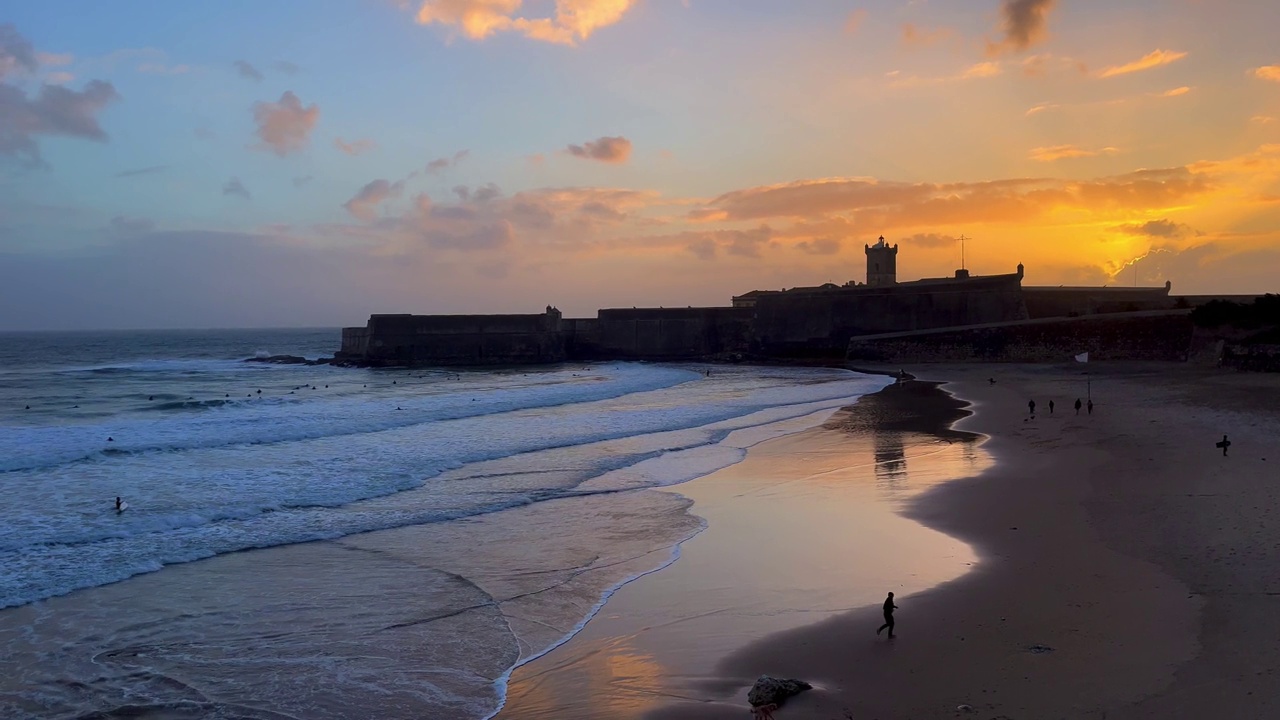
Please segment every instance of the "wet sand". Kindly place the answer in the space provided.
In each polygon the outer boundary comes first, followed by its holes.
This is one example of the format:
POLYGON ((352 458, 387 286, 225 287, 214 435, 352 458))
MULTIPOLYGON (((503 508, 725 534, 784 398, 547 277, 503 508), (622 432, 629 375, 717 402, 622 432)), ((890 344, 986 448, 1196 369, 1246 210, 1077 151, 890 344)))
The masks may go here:
POLYGON ((823 426, 754 446, 743 462, 671 489, 694 502, 689 511, 707 520, 707 530, 683 544, 679 561, 620 589, 593 620, 567 644, 513 672, 506 708, 498 718, 640 718, 678 701, 694 700, 699 711, 722 706, 734 717, 745 716, 745 686, 738 677, 715 672, 717 661, 755 639, 819 622, 881 599, 888 588, 902 594, 918 592, 968 572, 977 559, 968 546, 898 514, 913 497, 941 482, 982 472, 991 463, 976 434, 949 430, 950 423, 963 415, 961 404, 926 382, 895 385, 832 417, 823 426))
MULTIPOLYGON (((740 563, 733 579, 686 572, 683 585, 659 582, 681 571, 683 560, 624 589, 573 642, 515 672, 507 718, 640 717, 665 720, 746 718, 745 689, 760 674, 806 679, 816 688, 788 702, 774 717, 827 719, 986 718, 1012 720, 1051 718, 1260 718, 1280 716, 1278 621, 1280 606, 1280 471, 1280 378, 1157 364, 1092 364, 1064 366, 929 366, 907 369, 924 379, 948 380, 947 389, 972 402, 976 413, 954 427, 991 436, 983 446, 998 462, 967 479, 944 483, 901 502, 902 517, 969 543, 981 561, 954 580, 898 590, 910 562, 893 563, 901 572, 866 576, 878 596, 873 600, 848 587, 832 592, 842 573, 811 575, 812 608, 828 618, 776 632, 742 612, 716 626, 682 611, 710 591, 740 598, 768 592, 776 563, 740 563), (897 591, 897 639, 876 636, 884 589, 897 591), (680 632, 651 642, 641 655, 633 648, 663 622, 679 621, 680 632), (1095 413, 1075 413, 1070 404, 1092 392, 1095 413), (705 664, 702 647, 736 647, 705 664), (1234 442, 1226 459, 1214 445, 1225 432, 1234 442), (859 608, 834 613, 842 591, 859 608), (626 613, 658 618, 637 629, 626 613), (1036 399, 1038 414, 1029 417, 1027 400, 1036 399)), ((881 558, 902 550, 912 530, 902 527, 874 535, 881 558)), ((725 522, 708 511, 708 530, 684 546, 692 559, 725 522)), ((720 554, 734 556, 733 529, 725 525, 720 554)), ((702 508, 694 486, 688 487, 695 514, 702 508)), ((817 433, 779 441, 799 444, 817 433)), ((823 553, 816 544, 798 555, 823 553)))

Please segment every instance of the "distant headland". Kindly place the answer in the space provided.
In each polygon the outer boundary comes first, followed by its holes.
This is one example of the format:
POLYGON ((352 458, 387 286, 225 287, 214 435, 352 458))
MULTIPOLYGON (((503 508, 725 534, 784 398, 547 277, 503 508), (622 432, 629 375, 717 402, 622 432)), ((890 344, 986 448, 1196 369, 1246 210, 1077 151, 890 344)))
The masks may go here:
POLYGON ((1223 354, 1222 338, 1198 343, 1191 316, 1193 309, 1214 301, 1252 302, 1257 296, 1171 296, 1171 282, 1157 287, 1023 287, 1024 266, 1007 275, 975 276, 961 268, 951 277, 897 282, 898 245, 887 245, 882 236, 875 245, 866 245, 866 282, 752 291, 732 298, 729 307, 600 309, 595 318, 566 318, 552 305, 539 314, 471 315, 373 314, 365 326, 344 328, 340 350, 330 362, 337 365, 367 367, 510 365, 612 360, 709 361, 1040 362, 1066 361, 1085 352, 1094 360, 1186 360, 1209 353, 1223 354))

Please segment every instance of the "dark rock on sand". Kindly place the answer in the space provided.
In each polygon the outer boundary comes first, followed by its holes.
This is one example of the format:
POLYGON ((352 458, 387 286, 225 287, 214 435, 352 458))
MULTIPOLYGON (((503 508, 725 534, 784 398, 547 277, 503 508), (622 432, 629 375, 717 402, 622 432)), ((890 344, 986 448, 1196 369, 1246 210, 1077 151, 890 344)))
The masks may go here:
POLYGON ((747 697, 749 704, 753 707, 759 707, 771 705, 780 707, 786 699, 812 688, 810 684, 803 681, 792 679, 780 679, 767 676, 760 676, 749 692, 747 697))

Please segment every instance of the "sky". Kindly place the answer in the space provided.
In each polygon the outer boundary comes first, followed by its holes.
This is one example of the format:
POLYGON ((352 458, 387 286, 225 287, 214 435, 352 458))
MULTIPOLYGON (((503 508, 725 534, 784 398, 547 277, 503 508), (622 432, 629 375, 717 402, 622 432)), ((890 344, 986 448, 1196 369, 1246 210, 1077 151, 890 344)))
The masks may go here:
POLYGON ((370 313, 536 313, 553 304, 570 317, 591 317, 599 307, 717 306, 746 291, 865 280, 865 244, 898 243, 899 280, 951 275, 963 263, 973 274, 1002 274, 1026 264, 1025 285, 1173 285, 1174 294, 1280 292, 1280 4, 1272 0, 338 0, 193 3, 62 1, 9 3, 0 10, 0 330, 332 326, 363 325, 370 313))

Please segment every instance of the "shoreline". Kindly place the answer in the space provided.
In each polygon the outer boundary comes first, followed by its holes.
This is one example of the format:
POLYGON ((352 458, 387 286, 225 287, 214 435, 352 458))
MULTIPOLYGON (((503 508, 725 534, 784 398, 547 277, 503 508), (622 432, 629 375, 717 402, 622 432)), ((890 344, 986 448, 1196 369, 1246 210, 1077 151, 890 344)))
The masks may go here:
MULTIPOLYGON (((749 682, 717 673, 708 679, 704 669, 742 644, 735 638, 802 627, 876 599, 880 582, 895 582, 897 588, 918 591, 964 574, 975 559, 963 544, 902 517, 894 509, 922 488, 985 464, 977 434, 948 430, 952 421, 966 414, 964 403, 937 389, 936 382, 911 382, 889 385, 832 414, 821 426, 753 446, 742 463, 669 489, 694 501, 688 512, 706 519, 707 529, 682 544, 682 560, 620 589, 582 632, 556 650, 515 670, 501 718, 639 718, 661 708, 654 702, 692 696, 707 704, 726 692, 744 696, 749 682), (873 547, 878 533, 905 538, 899 547, 885 553, 873 547), (893 578, 892 564, 911 564, 918 577, 893 578), (858 568, 834 581, 828 579, 848 563, 858 568), (869 593, 865 580, 878 577, 869 593)), ((745 700, 729 713, 741 715, 745 700)))
MULTIPOLYGON (((897 597, 898 638, 891 643, 873 636, 880 608, 868 606, 801 629, 770 635, 720 659, 716 674, 745 680, 762 673, 809 680, 816 688, 789 701, 775 716, 782 718, 943 718, 967 716, 1021 718, 1255 718, 1275 715, 1280 699, 1273 677, 1279 653, 1271 643, 1280 596, 1271 555, 1280 545, 1280 531, 1267 521, 1280 496, 1265 458, 1279 454, 1280 379, 1155 364, 1090 365, 1088 372, 1098 411, 1076 416, 1070 405, 1085 378, 1078 367, 933 366, 909 369, 925 377, 946 377, 958 396, 973 399, 975 413, 954 426, 986 434, 997 464, 979 477, 944 484, 915 500, 903 515, 972 544, 983 560, 971 573, 917 595, 897 597), (1056 398, 1060 412, 1028 418, 1026 398, 1056 398), (1225 462, 1212 445, 1225 430, 1237 445, 1225 462)), ((745 706, 685 701, 645 715, 652 720, 739 718, 745 706)))
MULTIPOLYGON (((776 718, 877 718, 881 720, 966 717, 1003 718, 1256 718, 1276 715, 1280 701, 1274 677, 1280 652, 1273 644, 1280 589, 1273 553, 1280 551, 1280 526, 1270 522, 1280 491, 1266 458, 1280 459, 1280 378, 1158 363, 1098 363, 1087 366, 967 365, 908 366, 906 370, 970 403, 972 414, 950 424, 955 433, 981 433, 996 464, 976 475, 939 484, 901 507, 901 518, 968 543, 978 555, 976 567, 917 593, 897 593, 897 639, 875 638, 880 598, 794 628, 770 632, 739 623, 744 642, 682 675, 664 670, 703 635, 714 640, 706 622, 681 616, 680 563, 631 584, 556 656, 546 656, 513 677, 512 700, 500 719, 632 717, 644 720, 727 720, 745 715, 745 689, 761 674, 802 679, 815 685, 774 712, 776 718), (636 640, 655 633, 625 616, 635 612, 654 627, 677 622, 694 639, 669 645, 646 658, 653 681, 641 693, 627 686, 628 674, 607 664, 636 662, 636 640), (1234 444, 1226 461, 1212 445, 1226 431, 1234 444), (1097 405, 1093 415, 1070 407, 1088 391, 1097 405), (616 711, 612 703, 645 694, 651 698, 616 711), (1039 415, 1028 417, 1027 398, 1037 399, 1039 415), (1056 413, 1045 414, 1048 399, 1056 399, 1056 413), (620 631, 610 644, 607 624, 620 631), (577 657, 564 650, 583 645, 577 657)), ((708 528, 687 548, 731 531, 710 520, 708 528)), ((885 537, 887 553, 901 538, 885 537)))

